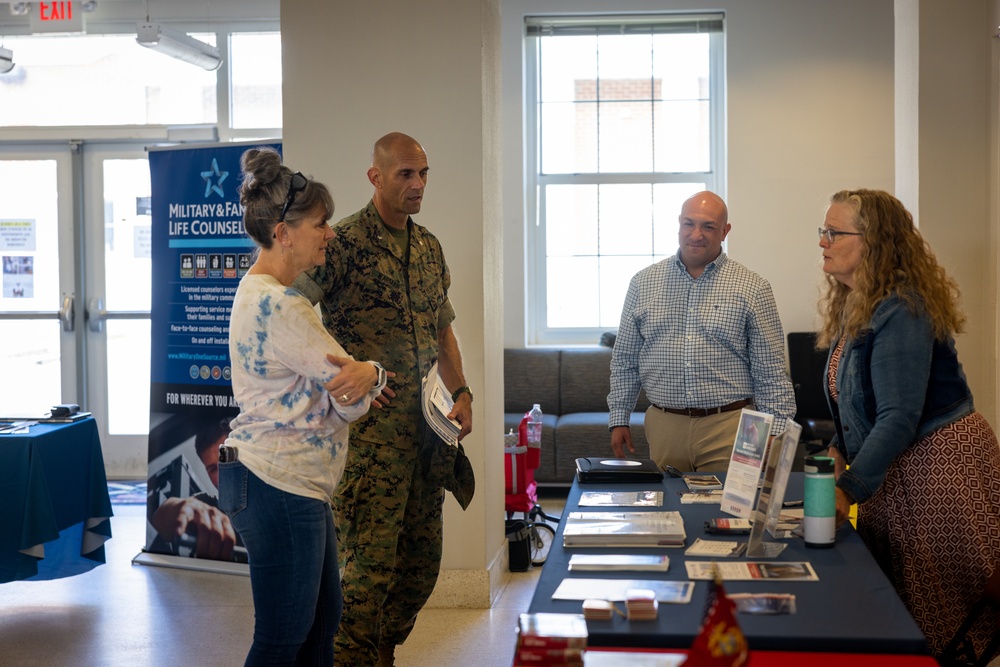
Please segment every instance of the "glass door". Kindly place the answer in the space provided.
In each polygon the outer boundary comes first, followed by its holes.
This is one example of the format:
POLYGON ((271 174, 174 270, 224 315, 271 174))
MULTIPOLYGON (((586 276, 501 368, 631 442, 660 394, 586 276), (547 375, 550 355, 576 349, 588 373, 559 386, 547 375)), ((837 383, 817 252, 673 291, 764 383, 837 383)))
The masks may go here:
POLYGON ((0 148, 0 265, 3 269, 0 296, 0 370, 0 418, 41 416, 55 404, 74 403, 95 415, 109 478, 146 478, 149 413, 151 255, 150 180, 145 148, 149 141, 104 144, 75 141, 0 148))
POLYGON ((85 173, 84 204, 88 221, 85 234, 86 258, 86 367, 88 407, 98 417, 109 476, 146 477, 147 437, 149 426, 151 261, 150 173, 143 144, 109 144, 87 143, 82 148, 82 167, 85 173))
POLYGON ((0 383, 0 417, 41 416, 57 403, 76 402, 79 377, 77 371, 78 351, 76 334, 83 324, 82 310, 76 294, 76 269, 72 169, 73 147, 65 143, 59 146, 0 148, 0 263, 2 267, 2 289, 0 293, 0 365, 4 382, 0 383))

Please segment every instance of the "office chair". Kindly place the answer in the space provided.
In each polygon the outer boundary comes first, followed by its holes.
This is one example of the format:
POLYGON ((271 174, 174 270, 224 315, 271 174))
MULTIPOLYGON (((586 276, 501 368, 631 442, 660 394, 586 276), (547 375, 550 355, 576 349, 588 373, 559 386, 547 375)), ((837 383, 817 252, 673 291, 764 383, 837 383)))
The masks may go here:
POLYGON ((790 375, 794 390, 797 410, 794 420, 803 427, 800 440, 804 445, 807 454, 812 454, 826 449, 836 433, 835 425, 827 402, 823 384, 826 380, 827 350, 817 350, 815 346, 816 336, 815 332, 791 332, 787 336, 790 375))
POLYGON ((949 642, 941 657, 941 664, 945 667, 985 667, 1000 647, 1000 623, 994 620, 993 637, 982 654, 977 655, 974 643, 969 633, 973 626, 985 615, 989 618, 990 610, 995 614, 1000 613, 1000 562, 998 562, 991 576, 987 581, 983 594, 970 611, 963 623, 949 642))

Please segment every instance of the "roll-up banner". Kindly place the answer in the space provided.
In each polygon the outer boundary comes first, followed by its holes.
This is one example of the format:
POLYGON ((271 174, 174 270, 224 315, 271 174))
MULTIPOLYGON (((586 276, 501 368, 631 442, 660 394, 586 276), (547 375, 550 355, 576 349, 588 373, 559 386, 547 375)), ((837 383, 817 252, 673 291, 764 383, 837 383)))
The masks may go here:
POLYGON ((231 367, 228 342, 231 305, 240 280, 251 267, 255 246, 244 231, 238 189, 242 179, 239 162, 242 153, 250 147, 266 145, 281 151, 280 142, 236 143, 149 149, 152 192, 152 262, 150 427, 148 445, 147 532, 145 549, 134 561, 139 563, 245 573, 246 552, 239 540, 231 550, 218 534, 231 529, 228 518, 217 509, 218 446, 229 433, 229 421, 239 412, 231 390, 231 367))

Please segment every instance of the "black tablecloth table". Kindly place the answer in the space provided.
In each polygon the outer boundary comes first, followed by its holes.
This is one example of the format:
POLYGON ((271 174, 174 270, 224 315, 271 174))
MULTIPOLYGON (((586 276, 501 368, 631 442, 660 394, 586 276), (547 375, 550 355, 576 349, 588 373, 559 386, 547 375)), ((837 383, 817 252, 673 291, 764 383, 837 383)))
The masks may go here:
POLYGON ((28 433, 0 436, 0 583, 26 579, 53 579, 81 573, 105 562, 104 542, 111 536, 110 521, 112 514, 99 436, 94 418, 87 418, 67 424, 37 424, 30 426, 28 433))
MULTIPOLYGON (((827 549, 808 548, 800 537, 777 540, 789 544, 780 556, 767 562, 810 561, 820 580, 813 582, 753 581, 725 581, 726 593, 790 593, 796 596, 798 613, 791 615, 762 615, 738 614, 738 620, 752 650, 924 654, 927 650, 924 636, 854 529, 847 523, 838 531, 835 547, 827 549)), ((595 578, 687 580, 684 548, 563 548, 561 524, 537 585, 529 612, 581 613, 581 602, 550 599, 564 577, 595 578), (668 572, 567 572, 568 559, 572 553, 665 553, 671 558, 668 572)), ((709 582, 697 581, 691 604, 661 604, 657 621, 629 621, 617 615, 610 621, 588 621, 589 646, 628 647, 689 648, 703 619, 709 582)), ((573 511, 656 511, 652 508, 578 507, 581 490, 617 491, 664 490, 664 506, 658 509, 680 511, 684 519, 688 546, 697 538, 747 541, 748 535, 727 537, 706 534, 703 529, 706 519, 725 516, 716 504, 680 504, 680 493, 686 488, 680 479, 666 478, 663 483, 600 485, 574 483, 568 496, 563 516, 573 511)), ((785 499, 802 499, 803 473, 792 473, 785 499)), ((743 556, 737 560, 757 560, 743 556)), ((701 556, 690 560, 705 561, 701 556)))

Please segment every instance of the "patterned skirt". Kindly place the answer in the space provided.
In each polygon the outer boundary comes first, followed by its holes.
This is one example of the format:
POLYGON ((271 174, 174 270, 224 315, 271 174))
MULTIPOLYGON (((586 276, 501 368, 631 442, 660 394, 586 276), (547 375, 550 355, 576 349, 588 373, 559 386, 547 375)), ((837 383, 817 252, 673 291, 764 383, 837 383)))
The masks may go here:
MULTIPOLYGON (((988 422, 977 412, 936 431, 911 446, 890 465, 884 481, 874 496, 859 506, 857 530, 927 638, 931 653, 939 656, 985 588, 986 581, 1000 561, 1000 446, 988 422)), ((977 652, 981 652, 998 628, 995 616, 972 629, 977 652)))

